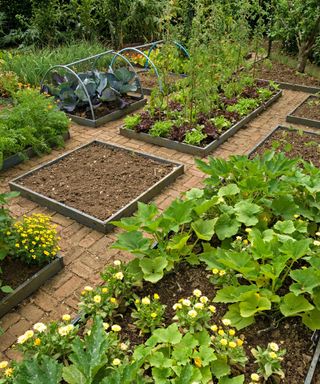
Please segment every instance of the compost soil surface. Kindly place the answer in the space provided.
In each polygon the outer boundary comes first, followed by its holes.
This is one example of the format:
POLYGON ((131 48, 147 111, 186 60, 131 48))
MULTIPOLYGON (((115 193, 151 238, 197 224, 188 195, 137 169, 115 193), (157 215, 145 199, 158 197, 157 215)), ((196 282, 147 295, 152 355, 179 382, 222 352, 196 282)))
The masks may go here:
POLYGON ((320 80, 308 75, 299 73, 294 69, 287 66, 283 64, 273 61, 272 63, 272 67, 270 68, 262 62, 257 65, 255 74, 258 78, 277 81, 303 85, 308 86, 320 87, 320 80))
POLYGON ((100 219, 105 220, 134 199, 172 171, 173 165, 165 164, 144 157, 136 153, 116 148, 111 148, 99 143, 94 143, 72 153, 50 166, 43 168, 24 178, 19 183, 34 191, 100 219))
POLYGON ((312 162, 315 166, 320 167, 320 135, 311 134, 306 132, 301 132, 294 130, 286 130, 281 128, 276 131, 260 146, 257 149, 251 157, 255 156, 257 154, 261 155, 267 150, 273 148, 276 143, 280 145, 276 148, 276 152, 285 151, 287 157, 292 158, 300 157, 307 161, 312 162))
MULTIPOLYGON (((155 74, 150 73, 149 71, 144 71, 146 72, 139 72, 138 75, 142 84, 144 88, 152 89, 153 88, 158 87, 159 84, 158 79, 155 74)), ((172 84, 179 80, 181 80, 181 76, 174 74, 169 74, 166 79, 166 82, 171 85, 172 84)))
POLYGON ((320 121, 320 98, 314 97, 309 97, 295 112, 293 115, 295 116, 304 118, 312 120, 320 121))
MULTIPOLYGON (((4 260, 0 261, 0 267, 2 271, 1 277, 2 279, 2 285, 9 285, 12 289, 16 288, 43 268, 43 266, 33 265, 28 265, 20 261, 20 260, 9 257, 6 257, 4 260)), ((4 298, 7 294, 0 290, 0 300, 4 298)))
MULTIPOLYGON (((273 377, 274 381, 268 381, 268 383, 298 384, 302 384, 307 373, 313 354, 312 344, 311 340, 312 332, 303 325, 298 317, 290 319, 286 319, 277 323, 274 322, 272 315, 268 315, 270 316, 257 318, 256 323, 242 330, 237 332, 238 337, 244 337, 244 347, 249 358, 245 368, 239 367, 233 368, 233 375, 245 374, 246 379, 245 383, 250 383, 250 375, 258 370, 250 350, 258 345, 265 348, 269 342, 277 342, 281 348, 285 348, 287 352, 282 363, 282 367, 285 373, 285 379, 281 381, 278 377, 273 377)), ((136 289, 135 292, 140 298, 148 295, 159 294, 161 303, 167 306, 165 316, 164 325, 168 326, 172 321, 174 314, 172 307, 180 298, 186 298, 192 295, 193 289, 200 289, 204 295, 211 299, 215 297, 217 289, 209 280, 210 272, 206 270, 204 266, 191 266, 185 263, 178 264, 173 272, 168 273, 165 277, 155 284, 145 283, 141 289, 136 289)), ((147 334, 139 335, 139 331, 134 324, 130 314, 132 309, 129 307, 126 312, 114 320, 122 326, 121 337, 124 341, 129 338, 132 346, 145 342, 150 335, 147 334)), ((213 322, 221 326, 221 321, 228 307, 224 304, 213 303, 216 307, 216 312, 213 316, 213 322)), ((314 382, 316 384, 320 382, 314 382)))

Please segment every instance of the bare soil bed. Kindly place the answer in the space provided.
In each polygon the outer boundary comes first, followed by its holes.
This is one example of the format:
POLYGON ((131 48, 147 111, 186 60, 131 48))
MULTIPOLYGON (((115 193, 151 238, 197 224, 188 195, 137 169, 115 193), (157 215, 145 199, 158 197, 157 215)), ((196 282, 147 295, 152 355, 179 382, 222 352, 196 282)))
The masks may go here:
POLYGON ((320 98, 316 97, 309 97, 294 113, 293 115, 299 117, 305 118, 313 120, 320 121, 320 98))
MULTIPOLYGON (((143 86, 143 87, 151 89, 156 87, 159 85, 157 76, 155 74, 151 73, 148 71, 144 71, 138 73, 140 79, 143 86)), ((181 80, 181 76, 180 76, 176 74, 169 74, 167 77, 166 82, 171 85, 175 83, 176 81, 181 80)))
POLYGON ((262 154, 268 149, 274 149, 276 142, 278 146, 276 149, 277 152, 284 151, 289 158, 302 157, 304 160, 312 162, 315 166, 320 167, 320 136, 318 135, 311 134, 307 132, 301 132, 294 130, 277 129, 262 145, 260 145, 251 157, 253 157, 258 154, 262 154))
POLYGON ((93 143, 74 152, 56 162, 29 175, 20 180, 20 184, 36 192, 93 216, 104 221, 118 210, 126 205, 172 171, 173 165, 162 163, 122 149, 108 147, 100 143, 93 143))
MULTIPOLYGON (((245 340, 244 344, 249 360, 244 370, 241 366, 234 367, 233 375, 245 374, 246 378, 246 383, 250 383, 250 374, 256 372, 257 368, 250 350, 258 345, 262 347, 266 347, 268 343, 272 341, 277 343, 287 351, 282 364, 285 374, 285 380, 279 380, 275 377, 267 383, 296 384, 302 384, 307 373, 314 352, 310 348, 312 344, 311 340, 312 332, 303 325, 299 318, 286 319, 276 324, 271 315, 257 318, 256 323, 238 332, 239 335, 243 335, 245 340)), ((158 293, 162 304, 166 305, 165 322, 167 326, 171 324, 174 313, 172 306, 181 298, 186 298, 192 295, 193 289, 200 289, 202 293, 210 299, 215 297, 217 289, 209 280, 210 273, 202 265, 193 267, 188 264, 181 263, 175 268, 173 272, 168 273, 162 280, 155 284, 145 283, 142 288, 136 290, 136 294, 141 297, 158 293)), ((148 339, 149 335, 140 336, 137 328, 133 323, 131 316, 131 308, 129 308, 115 320, 122 326, 121 337, 125 340, 129 338, 133 346, 144 342, 148 339)), ((227 309, 227 305, 215 303, 217 311, 214 315, 213 323, 220 324, 220 321, 227 309)))
POLYGON ((308 75, 299 73, 294 69, 287 66, 283 64, 273 61, 272 63, 272 67, 267 66, 264 62, 259 63, 256 68, 256 77, 263 79, 289 83, 298 84, 309 86, 320 87, 320 80, 308 75))
MULTIPOLYGON (((35 265, 28 265, 18 260, 11 257, 7 257, 0 262, 0 267, 2 271, 2 285, 9 285, 13 289, 15 289, 43 268, 43 266, 35 265), (19 273, 16 272, 19 271, 19 273)), ((0 291, 0 300, 7 296, 7 293, 0 291)))

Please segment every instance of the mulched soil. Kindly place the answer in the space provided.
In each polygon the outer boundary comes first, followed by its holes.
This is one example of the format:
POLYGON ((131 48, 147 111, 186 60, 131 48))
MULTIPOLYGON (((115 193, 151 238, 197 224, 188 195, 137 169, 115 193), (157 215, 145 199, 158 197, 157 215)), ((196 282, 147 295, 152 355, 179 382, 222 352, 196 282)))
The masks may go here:
MULTIPOLYGON (((152 89, 159 86, 158 78, 157 78, 155 74, 150 73, 149 71, 144 71, 146 72, 140 72, 138 73, 141 83, 144 88, 152 89)), ((166 80, 169 84, 174 84, 176 81, 181 80, 181 76, 174 74, 169 74, 166 80)))
POLYGON ((256 72, 256 77, 263 79, 271 80, 290 83, 303 85, 308 86, 320 87, 320 80, 308 75, 299 73, 294 69, 287 66, 283 64, 273 61, 272 63, 272 67, 267 66, 262 62, 257 64, 256 72))
POLYGON ((320 98, 311 96, 297 109, 293 115, 295 116, 313 120, 320 121, 320 98))
MULTIPOLYGON (((4 260, 0 261, 0 267, 2 271, 1 277, 2 279, 2 285, 9 285, 12 289, 16 288, 43 268, 43 266, 33 265, 28 265, 20 261, 20 260, 9 257, 6 257, 4 260)), ((6 296, 7 294, 0 291, 0 300, 6 296)))
MULTIPOLYGON (((258 345, 265 348, 270 341, 278 343, 281 347, 287 350, 282 366, 285 373, 285 379, 281 381, 274 377, 275 381, 269 381, 267 383, 302 384, 307 373, 313 354, 311 338, 312 332, 304 326, 302 324, 299 318, 287 319, 278 323, 278 325, 274 323, 272 316, 258 318, 256 323, 238 332, 238 335, 244 335, 245 339, 244 346, 250 361, 246 364, 245 370, 240 367, 234 368, 233 374, 235 375, 244 373, 246 377, 246 382, 250 382, 250 374, 256 372, 257 368, 250 350, 258 345)), ((173 272, 167 274, 162 280, 155 284, 147 283, 140 289, 135 289, 135 293, 141 297, 148 295, 159 294, 161 303, 167 306, 165 316, 165 325, 168 326, 172 321, 174 314, 172 307, 180 298, 186 298, 192 295, 193 289, 199 289, 210 299, 214 298, 217 290, 215 286, 211 284, 208 278, 210 274, 203 266, 197 266, 193 267, 188 264, 181 263, 175 268, 173 272)), ((132 346, 145 342, 150 335, 139 336, 139 331, 133 323, 130 314, 132 309, 129 307, 126 312, 114 320, 122 326, 121 336, 123 340, 130 339, 132 346)), ((220 321, 227 309, 227 305, 214 303, 218 311, 214 314, 213 323, 221 324, 220 321)))
MULTIPOLYGON (((120 109, 124 109, 119 100, 113 102, 103 103, 100 104, 94 108, 95 118, 96 119, 112 113, 120 109)), ((78 107, 74 112, 70 113, 83 118, 92 119, 91 109, 87 106, 83 107, 78 107)), ((126 107, 127 107, 137 101, 137 98, 132 97, 128 95, 122 97, 122 100, 126 103, 126 107)))
POLYGON ((94 143, 70 154, 57 162, 22 179, 19 183, 34 191, 100 219, 105 220, 134 199, 172 171, 173 165, 165 164, 149 159, 130 151, 108 147, 102 144, 94 143))
POLYGON ((315 166, 320 167, 320 135, 313 134, 305 132, 302 133, 298 131, 294 130, 286 130, 280 128, 271 135, 254 153, 252 157, 258 154, 261 155, 268 149, 272 149, 275 143, 281 144, 276 150, 276 152, 285 151, 287 156, 290 158, 300 157, 307 161, 312 162, 315 166), (287 148, 288 144, 290 144, 291 148, 287 148))

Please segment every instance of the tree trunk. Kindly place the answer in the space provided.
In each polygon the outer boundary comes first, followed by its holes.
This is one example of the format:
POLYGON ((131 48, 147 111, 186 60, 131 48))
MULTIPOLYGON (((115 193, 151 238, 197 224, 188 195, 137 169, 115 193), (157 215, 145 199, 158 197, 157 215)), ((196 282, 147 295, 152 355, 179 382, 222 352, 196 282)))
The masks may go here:
POLYGON ((308 59, 308 54, 309 56, 310 49, 308 49, 308 44, 306 43, 302 43, 299 47, 298 58, 297 71, 301 73, 304 73, 307 63, 308 59))

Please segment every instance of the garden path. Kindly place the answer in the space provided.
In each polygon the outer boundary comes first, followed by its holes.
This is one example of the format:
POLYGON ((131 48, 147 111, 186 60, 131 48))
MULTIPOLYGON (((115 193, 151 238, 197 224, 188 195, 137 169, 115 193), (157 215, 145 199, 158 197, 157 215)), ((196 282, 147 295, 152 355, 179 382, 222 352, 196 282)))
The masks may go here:
MULTIPOLYGON (((77 312, 79 293, 85 285, 96 285, 100 283, 99 273, 103 270, 104 266, 116 259, 128 260, 129 256, 123 252, 109 248, 115 239, 117 230, 105 235, 79 224, 73 220, 42 207, 24 198, 20 197, 13 200, 10 207, 11 212, 15 217, 36 212, 50 214, 53 222, 57 224, 62 239, 60 243, 65 263, 65 268, 34 294, 0 320, 0 326, 6 331, 0 338, 0 360, 16 358, 18 354, 11 347, 19 336, 32 326, 36 322, 57 319, 64 313, 69 313, 74 316, 77 312)), ((204 175, 195 167, 193 156, 119 136, 118 130, 122 123, 122 119, 107 124, 97 129, 87 128, 73 124, 71 128, 71 138, 64 149, 55 150, 50 154, 40 158, 32 159, 0 175, 0 192, 8 191, 8 182, 21 174, 66 152, 94 139, 100 139, 184 163, 185 167, 185 174, 153 200, 162 210, 175 198, 188 189, 201 185, 204 175)), ((245 154, 269 132, 276 126, 280 124, 289 126, 285 121, 286 115, 302 102, 307 97, 306 93, 285 90, 282 97, 263 113, 212 153, 215 156, 225 158, 233 154, 245 154)))

